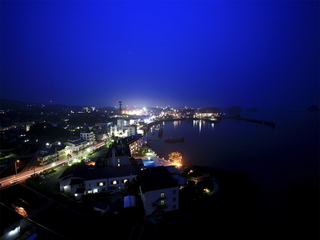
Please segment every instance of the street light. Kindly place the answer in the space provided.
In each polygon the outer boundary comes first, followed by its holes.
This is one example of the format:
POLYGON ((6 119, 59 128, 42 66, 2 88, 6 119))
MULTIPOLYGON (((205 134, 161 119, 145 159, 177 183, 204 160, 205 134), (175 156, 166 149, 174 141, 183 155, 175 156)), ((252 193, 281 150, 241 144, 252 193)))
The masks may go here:
POLYGON ((15 175, 17 175, 17 161, 19 164, 19 160, 16 160, 15 163, 15 175))

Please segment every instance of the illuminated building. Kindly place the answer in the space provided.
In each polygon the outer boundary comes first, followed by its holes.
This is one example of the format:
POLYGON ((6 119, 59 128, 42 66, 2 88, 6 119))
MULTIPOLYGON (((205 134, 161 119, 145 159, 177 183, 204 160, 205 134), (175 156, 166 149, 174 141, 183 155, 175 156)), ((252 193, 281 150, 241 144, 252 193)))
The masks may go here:
POLYGON ((163 213, 179 209, 179 186, 177 182, 174 178, 170 173, 166 167, 161 166, 159 167, 151 167, 141 171, 139 175, 141 180, 140 193, 144 208, 145 214, 145 218, 148 219, 152 218, 157 219, 162 217, 163 213))
POLYGON ((95 142, 95 136, 94 132, 81 132, 80 134, 80 138, 87 141, 87 145, 93 145, 95 142))
POLYGON ((140 170, 139 166, 132 165, 128 165, 120 167, 107 167, 101 168, 91 169, 86 165, 80 164, 78 165, 74 165, 67 169, 64 172, 59 179, 60 191, 68 193, 75 197, 76 200, 81 200, 82 195, 105 192, 106 193, 113 193, 120 192, 125 190, 125 186, 127 181, 131 180, 137 176, 140 170))
POLYGON ((70 147, 70 149, 72 152, 76 152, 80 150, 85 148, 87 141, 83 139, 76 137, 72 138, 70 138, 66 143, 66 145, 70 147))

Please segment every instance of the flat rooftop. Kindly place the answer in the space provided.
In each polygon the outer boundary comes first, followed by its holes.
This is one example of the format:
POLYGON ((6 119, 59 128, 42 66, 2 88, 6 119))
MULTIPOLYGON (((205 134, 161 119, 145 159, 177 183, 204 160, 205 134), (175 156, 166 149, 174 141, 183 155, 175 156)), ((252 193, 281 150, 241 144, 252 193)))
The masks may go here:
POLYGON ((158 166, 160 167, 153 167, 147 168, 141 171, 140 174, 142 191, 145 192, 174 187, 179 187, 178 183, 170 173, 167 168, 163 166, 158 166))

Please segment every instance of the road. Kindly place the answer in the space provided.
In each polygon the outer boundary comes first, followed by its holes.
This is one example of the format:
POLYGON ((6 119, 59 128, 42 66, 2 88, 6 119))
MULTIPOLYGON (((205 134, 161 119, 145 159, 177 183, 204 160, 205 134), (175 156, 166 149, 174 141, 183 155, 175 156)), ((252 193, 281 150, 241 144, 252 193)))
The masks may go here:
POLYGON ((9 177, 1 178, 0 181, 1 187, 5 187, 10 186, 17 183, 22 182, 29 178, 32 174, 36 173, 37 174, 45 170, 50 169, 65 163, 69 161, 69 159, 62 159, 58 161, 51 164, 46 165, 38 167, 33 167, 33 169, 24 171, 19 173, 15 175, 7 176, 9 177))
MULTIPOLYGON (((64 158, 66 159, 61 159, 53 163, 47 164, 49 165, 39 166, 35 166, 30 169, 30 168, 27 170, 25 170, 15 175, 13 175, 3 178, 0 179, 0 184, 1 188, 10 186, 24 181, 30 177, 31 175, 36 173, 36 174, 40 173, 45 170, 53 168, 61 165, 70 161, 70 159, 64 158)), ((94 149, 95 147, 96 146, 91 146, 87 148, 90 149, 94 149)))

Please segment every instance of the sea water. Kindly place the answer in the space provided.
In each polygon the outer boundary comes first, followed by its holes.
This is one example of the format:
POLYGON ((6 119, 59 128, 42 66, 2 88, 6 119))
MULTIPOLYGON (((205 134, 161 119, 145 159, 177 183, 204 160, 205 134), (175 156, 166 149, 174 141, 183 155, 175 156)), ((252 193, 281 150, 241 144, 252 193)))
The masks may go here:
POLYGON ((288 190, 292 184, 298 184, 319 190, 319 113, 303 111, 284 111, 279 110, 266 112, 243 112, 242 117, 275 122, 276 126, 272 127, 263 124, 232 119, 221 119, 217 124, 199 120, 188 120, 169 122, 163 122, 163 135, 159 137, 156 129, 147 133, 148 144, 159 156, 168 159, 168 154, 175 151, 181 152, 183 157, 183 163, 188 164, 201 165, 218 169, 249 174, 254 180, 267 208, 281 209, 287 205, 288 190), (184 136, 184 142, 165 143, 165 138, 179 138, 184 136))

